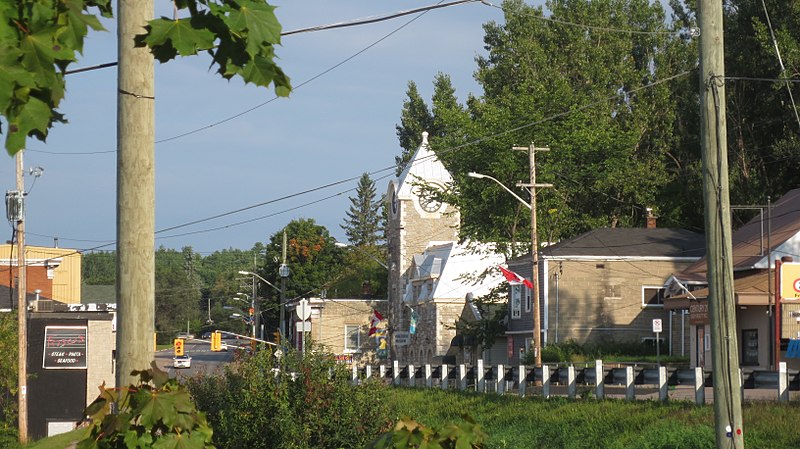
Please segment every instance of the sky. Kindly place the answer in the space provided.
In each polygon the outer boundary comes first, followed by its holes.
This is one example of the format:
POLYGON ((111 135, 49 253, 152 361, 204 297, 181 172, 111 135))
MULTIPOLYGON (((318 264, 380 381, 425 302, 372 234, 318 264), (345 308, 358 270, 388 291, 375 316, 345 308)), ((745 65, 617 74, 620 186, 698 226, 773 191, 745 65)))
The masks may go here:
MULTIPOLYGON (((293 219, 309 218, 326 227, 336 240, 347 242, 342 226, 361 173, 371 172, 379 196, 385 191, 400 149, 396 133, 408 82, 413 80, 429 104, 435 75, 440 72, 450 75, 460 103, 470 94, 482 94, 473 77, 476 56, 483 53, 483 23, 502 20, 502 11, 476 1, 372 24, 284 36, 277 50, 278 63, 289 76, 295 89, 289 98, 275 99, 274 91, 246 85, 238 79, 227 81, 210 71, 208 56, 182 58, 156 66, 156 246, 179 249, 188 245, 203 256, 222 249, 250 249, 257 242, 265 242, 293 219)), ((26 244, 67 248, 112 250, 116 233, 116 68, 109 68, 67 75, 67 95, 60 108, 70 123, 54 127, 45 144, 31 139, 24 154, 25 168, 41 167, 45 170, 38 179, 26 174, 26 244)), ((273 0, 277 17, 286 31, 395 13, 436 4, 439 0, 273 0)), ((108 32, 90 32, 82 58, 71 69, 116 61, 115 22, 104 22, 108 32)), ((15 190, 15 161, 7 155, 0 160, 0 177, 7 190, 15 190)), ((172 16, 171 1, 155 0, 156 15, 172 16)), ((6 228, 6 240, 11 240, 12 228, 6 228)))

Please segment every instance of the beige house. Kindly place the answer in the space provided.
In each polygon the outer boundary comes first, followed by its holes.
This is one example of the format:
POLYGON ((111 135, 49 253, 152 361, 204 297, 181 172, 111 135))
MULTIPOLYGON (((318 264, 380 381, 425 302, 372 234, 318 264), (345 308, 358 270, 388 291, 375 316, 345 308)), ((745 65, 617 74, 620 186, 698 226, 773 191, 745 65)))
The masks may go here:
MULTIPOLYGON (((293 345, 298 350, 302 349, 303 338, 312 340, 316 344, 323 345, 342 362, 359 364, 376 363, 378 359, 378 350, 381 344, 378 337, 385 334, 379 332, 370 336, 371 319, 374 309, 385 318, 387 314, 387 299, 337 299, 311 298, 304 304, 299 301, 286 306, 290 324, 290 334, 293 345), (305 314, 308 318, 304 321, 300 318, 305 314)), ((376 327, 384 332, 388 322, 385 320, 376 327)))
MULTIPOLYGON (((579 343, 643 342, 654 343, 653 320, 661 320, 662 331, 659 335, 662 353, 679 354, 688 353, 688 322, 682 317, 664 309, 665 280, 673 273, 687 268, 704 254, 704 236, 686 230, 651 227, 647 228, 606 228, 593 230, 579 236, 541 249, 539 260, 540 269, 539 276, 541 321, 543 345, 573 340, 579 343)), ((521 298, 518 312, 511 307, 508 331, 509 363, 517 363, 521 354, 530 349, 533 321, 530 293, 524 285, 512 285, 512 298, 521 298)), ((509 262, 510 269, 530 279, 532 271, 532 258, 528 255, 509 262)))

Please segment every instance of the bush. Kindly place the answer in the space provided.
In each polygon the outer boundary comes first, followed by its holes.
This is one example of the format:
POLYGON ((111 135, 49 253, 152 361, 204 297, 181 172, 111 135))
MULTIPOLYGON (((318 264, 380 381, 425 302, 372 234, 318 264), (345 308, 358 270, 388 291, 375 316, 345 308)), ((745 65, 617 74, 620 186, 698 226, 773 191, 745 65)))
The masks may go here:
POLYGON ((318 350, 308 352, 305 356, 293 351, 277 360, 270 351, 262 350, 252 357, 229 366, 222 375, 193 378, 188 382, 188 386, 200 409, 206 412, 215 430, 214 443, 227 449, 316 449, 363 448, 391 424, 382 394, 385 387, 378 380, 362 381, 358 387, 351 384, 349 372, 330 355, 318 350))

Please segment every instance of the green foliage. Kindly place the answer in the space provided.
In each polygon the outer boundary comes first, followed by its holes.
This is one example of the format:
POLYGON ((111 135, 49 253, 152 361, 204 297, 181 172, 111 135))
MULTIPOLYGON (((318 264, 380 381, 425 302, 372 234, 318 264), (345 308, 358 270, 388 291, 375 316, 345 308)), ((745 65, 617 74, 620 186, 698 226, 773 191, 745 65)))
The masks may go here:
POLYGON ((111 17, 111 0, 69 0, 56 2, 31 0, 17 0, 0 4, 0 113, 7 121, 5 148, 12 155, 24 148, 29 135, 45 141, 50 127, 56 122, 66 122, 57 109, 65 93, 64 71, 69 64, 75 61, 83 49, 83 43, 89 29, 104 30, 98 18, 88 12, 96 8, 103 17, 111 17))
POLYGON ((282 259, 283 231, 287 234, 286 262, 290 270, 285 293, 286 298, 305 297, 312 295, 319 295, 322 290, 326 290, 338 279, 344 252, 341 248, 335 247, 335 240, 324 226, 318 225, 314 219, 301 219, 292 220, 283 230, 278 231, 272 235, 266 249, 266 263, 261 275, 275 285, 280 285, 279 268, 282 259))
MULTIPOLYGON (((5 148, 12 155, 25 148, 29 136, 45 141, 50 128, 57 123, 65 123, 66 119, 57 109, 66 92, 65 75, 69 65, 77 61, 89 29, 104 30, 97 16, 89 11, 95 10, 103 17, 112 17, 111 0, 13 0, 0 2, 0 113, 7 121, 5 148)), ((276 95, 287 96, 291 89, 290 80, 275 63, 274 47, 280 43, 281 28, 273 12, 274 8, 262 0, 181 0, 175 3, 177 8, 189 12, 190 17, 175 20, 162 18, 151 21, 146 34, 137 36, 137 46, 149 46, 155 57, 162 62, 203 51, 209 53, 221 76, 227 80, 238 75, 246 82, 265 87, 274 84, 276 95)))
MULTIPOLYGON (((654 363, 658 361, 662 363, 684 363, 688 361, 686 357, 661 355, 657 356, 655 346, 647 342, 607 342, 581 345, 574 340, 568 340, 563 342, 545 345, 542 349, 542 361, 546 363, 566 363, 593 362, 599 359, 605 362, 645 362, 654 363)), ((533 364, 534 358, 532 353, 526 353, 522 363, 533 364)), ((666 353, 666 348, 661 349, 666 353)))
POLYGON ((139 376, 140 382, 137 386, 131 385, 127 388, 115 389, 101 387, 101 395, 84 410, 90 421, 86 436, 76 445, 78 449, 213 449, 211 442, 213 432, 206 421, 205 414, 197 410, 186 389, 159 369, 153 361, 151 370, 133 372, 133 376, 139 376))
POLYGON ((472 304, 478 311, 482 319, 478 320, 467 320, 460 316, 455 325, 458 334, 464 336, 464 341, 472 341, 472 352, 477 353, 477 347, 490 348, 495 342, 506 330, 505 320, 508 314, 508 305, 507 301, 508 283, 504 282, 494 288, 486 295, 472 299, 472 304))
POLYGON ((82 254, 82 283, 86 285, 114 285, 116 282, 116 268, 117 256, 115 251, 108 252, 88 252, 82 254))
POLYGON ((359 387, 351 384, 348 370, 319 348, 315 348, 304 355, 291 351, 278 360, 267 350, 258 351, 255 356, 230 367, 222 374, 189 379, 189 388, 200 409, 206 411, 215 428, 214 441, 218 446, 228 449, 317 449, 362 448, 388 426, 390 421, 384 394, 386 387, 377 382, 365 381, 359 387))
POLYGON ((292 88, 289 79, 275 62, 275 46, 280 44, 281 27, 274 13, 274 7, 261 0, 181 0, 175 4, 179 11, 188 11, 191 17, 174 20, 164 17, 150 21, 145 34, 136 37, 137 46, 148 46, 157 60, 163 63, 180 56, 189 56, 204 51, 210 55, 219 75, 228 80, 238 74, 245 82, 264 87, 274 83, 276 95, 288 96, 292 88))
POLYGON ((201 319, 200 310, 200 282, 195 268, 196 262, 191 248, 187 247, 180 251, 160 247, 155 253, 155 327, 158 337, 159 343, 169 343, 178 331, 185 330, 189 321, 191 329, 199 329, 201 319))
POLYGON ((17 409, 18 365, 17 367, 18 352, 17 313, 0 313, 0 353, 4 355, 0 360, 0 447, 4 447, 2 443, 6 440, 12 441, 17 439, 16 417, 17 409))
POLYGON ((425 426, 406 416, 398 421, 394 428, 384 434, 366 448, 371 449, 464 449, 481 448, 486 436, 476 422, 467 415, 463 415, 464 422, 458 424, 454 423, 449 423, 440 428, 425 426))
POLYGON ((370 178, 368 173, 364 173, 359 180, 355 197, 349 197, 351 204, 341 229, 345 231, 349 243, 356 246, 375 246, 381 239, 381 217, 380 210, 383 202, 376 201, 375 181, 370 178))

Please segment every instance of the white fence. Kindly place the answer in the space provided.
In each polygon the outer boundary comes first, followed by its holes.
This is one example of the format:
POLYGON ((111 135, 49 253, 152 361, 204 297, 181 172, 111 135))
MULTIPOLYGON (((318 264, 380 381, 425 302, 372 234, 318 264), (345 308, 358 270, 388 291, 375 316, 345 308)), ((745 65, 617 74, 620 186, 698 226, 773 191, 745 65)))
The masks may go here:
MULTIPOLYGON (((670 390, 692 388, 695 403, 702 404, 706 402, 706 388, 712 387, 711 374, 699 368, 689 369, 674 369, 663 366, 647 365, 603 364, 602 360, 597 360, 595 364, 577 368, 573 365, 544 365, 538 368, 522 365, 515 367, 500 365, 485 367, 483 360, 478 360, 476 365, 401 365, 396 361, 391 365, 352 367, 352 381, 357 382, 363 379, 377 377, 397 386, 468 390, 525 396, 537 395, 547 398, 557 395, 574 398, 579 395, 592 396, 601 399, 608 397, 623 397, 628 400, 641 399, 658 399, 666 402, 670 396, 670 390)), ((743 399, 745 389, 757 389, 762 392, 774 391, 774 396, 768 393, 764 399, 774 399, 784 402, 789 401, 789 390, 800 390, 800 372, 787 370, 786 364, 781 362, 777 371, 740 370, 743 399)))

